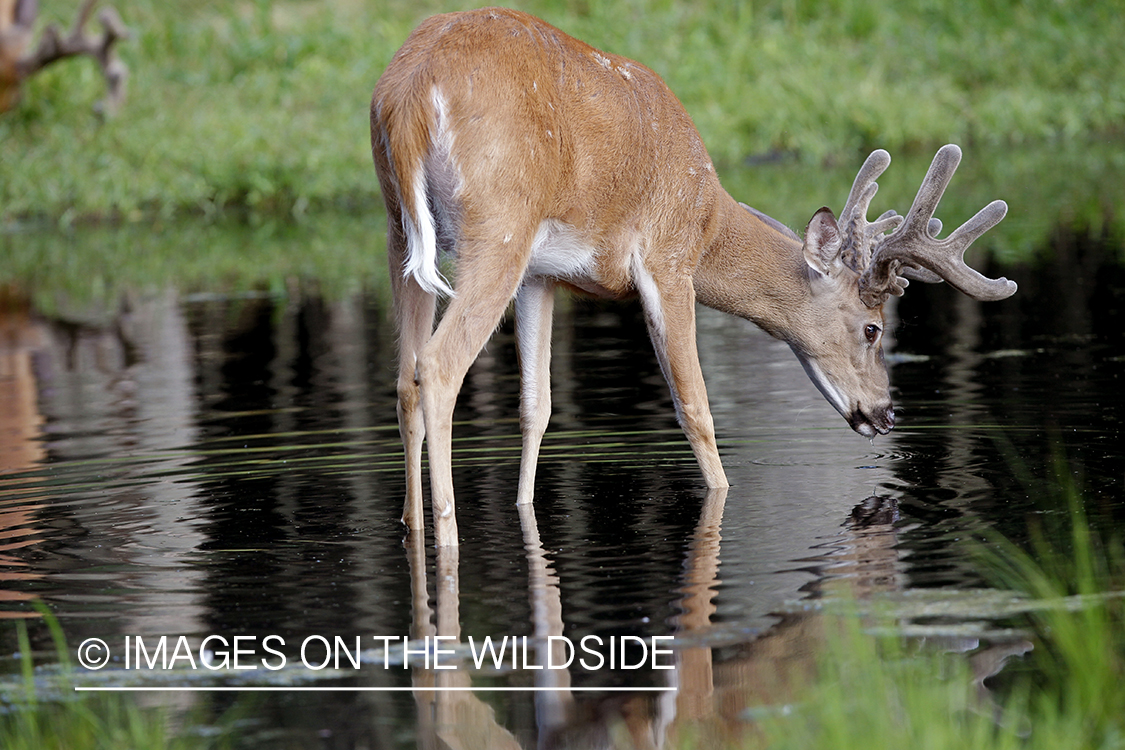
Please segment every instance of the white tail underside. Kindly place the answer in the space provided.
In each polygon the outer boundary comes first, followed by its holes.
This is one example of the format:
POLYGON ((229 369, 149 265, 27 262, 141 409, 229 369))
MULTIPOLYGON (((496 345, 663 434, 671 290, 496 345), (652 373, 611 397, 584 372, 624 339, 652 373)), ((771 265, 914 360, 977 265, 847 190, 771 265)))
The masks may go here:
POLYGON ((434 126, 429 155, 423 158, 423 165, 415 172, 416 178, 411 186, 414 214, 403 210, 403 221, 407 239, 407 253, 404 265, 404 278, 412 276, 423 290, 431 294, 453 296, 453 290, 439 270, 439 254, 437 240, 437 228, 434 217, 431 212, 428 187, 431 183, 430 171, 436 163, 455 173, 457 168, 452 163, 452 134, 448 127, 446 103, 440 91, 435 86, 431 97, 434 108, 434 126))

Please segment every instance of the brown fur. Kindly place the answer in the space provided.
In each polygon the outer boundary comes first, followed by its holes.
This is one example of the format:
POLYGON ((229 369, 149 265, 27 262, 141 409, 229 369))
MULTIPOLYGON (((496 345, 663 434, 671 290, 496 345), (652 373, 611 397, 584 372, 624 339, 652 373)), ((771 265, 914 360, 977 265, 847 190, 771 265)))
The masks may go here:
POLYGON ((804 362, 812 361, 845 393, 833 402, 858 431, 884 432, 894 424, 881 348, 862 336, 866 325, 883 326, 881 307, 870 310, 858 300, 855 272, 838 264, 818 271, 810 258, 838 252, 827 231, 814 233, 819 244, 809 249, 786 228, 740 205, 723 190, 699 134, 681 104, 656 74, 637 62, 597 50, 526 14, 502 8, 435 16, 422 23, 395 56, 375 88, 371 106, 372 148, 389 217, 388 246, 400 333, 399 410, 409 477, 404 519, 413 529, 422 526, 421 445, 427 439, 438 546, 456 545, 450 446, 453 405, 465 374, 515 295, 522 380, 521 409, 524 446, 518 502, 531 502, 538 446, 550 415, 549 344, 553 290, 559 284, 619 299, 639 294, 661 366, 670 385, 679 418, 710 488, 726 486, 695 343, 695 301, 746 318, 790 343, 804 362), (458 257, 454 297, 432 336, 436 295, 403 269, 412 252, 408 228, 423 225, 427 215, 458 257), (547 227, 557 228, 566 240, 535 250, 533 239, 547 227), (532 264, 558 261, 564 269, 556 273, 528 271, 532 264), (420 178, 426 186, 424 207, 414 192, 420 178), (575 249, 568 261, 566 241, 575 249))

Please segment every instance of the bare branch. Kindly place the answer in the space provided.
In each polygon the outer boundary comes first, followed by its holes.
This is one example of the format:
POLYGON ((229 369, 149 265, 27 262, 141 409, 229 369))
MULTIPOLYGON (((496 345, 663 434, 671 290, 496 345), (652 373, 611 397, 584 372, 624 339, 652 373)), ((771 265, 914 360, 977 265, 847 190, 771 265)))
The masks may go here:
POLYGON ((128 69, 116 54, 115 47, 118 41, 129 38, 129 32, 114 7, 105 7, 97 16, 103 28, 101 35, 86 35, 83 30, 91 15, 97 0, 86 0, 80 8, 70 32, 64 38, 57 25, 51 24, 45 30, 34 52, 19 59, 15 65, 15 74, 18 82, 24 80, 51 63, 73 56, 88 55, 97 60, 107 83, 107 96, 98 106, 99 111, 107 115, 113 115, 125 98, 128 69))

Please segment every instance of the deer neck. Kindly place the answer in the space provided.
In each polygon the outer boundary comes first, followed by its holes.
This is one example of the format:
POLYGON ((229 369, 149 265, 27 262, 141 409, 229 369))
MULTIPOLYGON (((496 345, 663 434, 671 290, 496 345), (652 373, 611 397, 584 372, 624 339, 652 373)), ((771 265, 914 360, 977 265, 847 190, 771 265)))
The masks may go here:
POLYGON ((792 231, 765 215, 748 209, 723 192, 718 206, 717 225, 713 240, 703 254, 693 277, 696 299, 704 305, 751 321, 775 337, 784 338, 780 333, 791 329, 791 314, 800 308, 810 294, 807 266, 802 255, 803 242, 792 231))

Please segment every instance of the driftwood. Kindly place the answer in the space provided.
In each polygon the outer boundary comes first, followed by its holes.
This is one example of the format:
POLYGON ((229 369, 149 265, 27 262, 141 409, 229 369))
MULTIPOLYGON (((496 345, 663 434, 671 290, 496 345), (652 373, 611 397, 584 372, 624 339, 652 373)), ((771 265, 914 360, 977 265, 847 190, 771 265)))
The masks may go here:
POLYGON ((96 107, 102 114, 111 115, 119 108, 125 97, 128 68, 115 54, 115 45, 119 40, 128 38, 129 34, 115 8, 107 7, 101 10, 97 17, 103 28, 101 35, 87 35, 83 30, 92 13, 97 0, 84 0, 70 31, 65 37, 56 24, 48 25, 33 52, 28 52, 31 48, 32 28, 38 13, 37 0, 0 0, 0 113, 9 110, 18 100, 23 82, 49 64, 69 57, 88 55, 97 60, 107 83, 107 95, 96 107))

